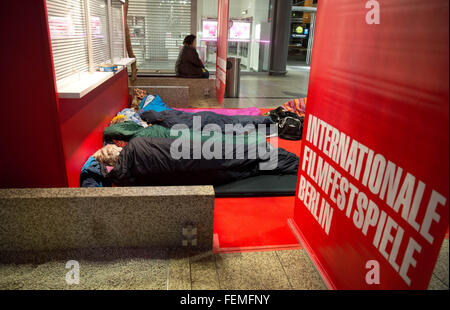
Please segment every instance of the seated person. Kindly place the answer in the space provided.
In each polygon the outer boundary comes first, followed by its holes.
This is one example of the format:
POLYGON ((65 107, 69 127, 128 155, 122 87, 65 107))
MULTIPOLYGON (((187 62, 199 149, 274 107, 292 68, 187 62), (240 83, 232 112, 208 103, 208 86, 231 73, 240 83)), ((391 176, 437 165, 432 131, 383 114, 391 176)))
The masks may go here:
POLYGON ((198 54, 196 50, 196 35, 190 35, 185 38, 183 43, 183 47, 180 52, 179 56, 177 60, 175 69, 177 77, 198 78, 209 78, 209 73, 200 59, 198 54))

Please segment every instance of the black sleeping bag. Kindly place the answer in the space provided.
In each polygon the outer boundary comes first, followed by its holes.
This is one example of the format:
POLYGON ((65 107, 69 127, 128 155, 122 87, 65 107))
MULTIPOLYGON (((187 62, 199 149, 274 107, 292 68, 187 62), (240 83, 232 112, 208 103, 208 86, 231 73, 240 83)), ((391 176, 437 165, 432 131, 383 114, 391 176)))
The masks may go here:
MULTIPOLYGON (((215 156, 219 158, 206 159, 203 154, 200 159, 194 159, 192 148, 188 148, 188 158, 179 158, 171 155, 171 147, 174 142, 174 139, 154 138, 135 138, 124 148, 120 155, 116 167, 105 177, 117 186, 164 186, 187 185, 219 185, 254 176, 266 174, 273 175, 297 174, 299 159, 296 155, 281 149, 275 149, 269 143, 263 147, 268 153, 259 152, 256 144, 226 147, 222 144, 220 152, 215 156)), ((204 140, 199 144, 206 148, 204 140)), ((178 152, 182 147, 175 148, 178 152)), ((209 149, 214 149, 208 145, 209 149)))
POLYGON ((150 124, 157 124, 167 128, 171 128, 176 125, 184 125, 188 128, 197 131, 203 130, 208 125, 213 125, 209 131, 219 131, 226 134, 226 125, 231 125, 235 126, 238 125, 237 129, 242 126, 242 130, 236 130, 236 133, 240 134, 248 131, 244 128, 248 125, 253 126, 253 128, 258 129, 258 125, 266 125, 267 133, 269 133, 270 127, 269 125, 274 124, 271 118, 267 116, 245 116, 241 115, 233 116, 222 115, 210 112, 187 113, 182 111, 170 110, 159 112, 149 111, 142 114, 141 116, 143 120, 150 124), (195 126, 194 121, 197 117, 199 126, 195 126))

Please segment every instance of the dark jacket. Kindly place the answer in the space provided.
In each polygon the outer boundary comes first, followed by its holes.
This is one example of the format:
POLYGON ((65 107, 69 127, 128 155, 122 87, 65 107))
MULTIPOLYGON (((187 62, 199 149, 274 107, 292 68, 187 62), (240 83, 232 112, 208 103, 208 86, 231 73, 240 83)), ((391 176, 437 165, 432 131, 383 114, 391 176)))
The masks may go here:
POLYGON ((199 78, 203 77, 203 70, 204 66, 198 55, 197 51, 193 48, 188 46, 184 46, 180 52, 177 60, 175 69, 177 76, 184 77, 195 78, 199 78))
POLYGON ((104 176, 106 171, 106 167, 95 160, 95 159, 92 155, 83 167, 80 176, 80 183, 81 187, 111 187, 112 185, 104 176))

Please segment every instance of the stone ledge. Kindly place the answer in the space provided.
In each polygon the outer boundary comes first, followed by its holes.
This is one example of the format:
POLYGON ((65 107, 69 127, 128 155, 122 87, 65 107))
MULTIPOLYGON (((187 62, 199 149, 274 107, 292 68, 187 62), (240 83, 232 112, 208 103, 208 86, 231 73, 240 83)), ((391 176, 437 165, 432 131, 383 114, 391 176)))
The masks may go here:
POLYGON ((176 108, 198 108, 205 107, 205 101, 209 107, 219 107, 216 97, 216 82, 215 78, 205 79, 170 77, 140 77, 135 82, 131 88, 141 88, 146 89, 159 88, 161 98, 169 105, 176 108), (188 87, 188 92, 187 103, 185 103, 183 98, 179 97, 177 103, 177 96, 166 91, 165 87, 171 87, 180 88, 188 87))
POLYGON ((170 186, 166 187, 115 187, 93 188, 64 188, 30 189, 0 189, 0 201, 4 199, 25 198, 83 198, 120 196, 121 197, 140 197, 147 196, 151 197, 164 196, 190 196, 194 195, 199 196, 204 196, 214 195, 213 187, 207 186, 184 186, 170 186))
POLYGON ((0 189, 0 251, 41 251, 109 247, 143 247, 174 248, 183 246, 183 242, 192 236, 183 235, 183 229, 190 225, 195 228, 196 248, 212 249, 214 217, 214 192, 211 186, 197 187, 162 187, 128 188, 62 189, 0 189))

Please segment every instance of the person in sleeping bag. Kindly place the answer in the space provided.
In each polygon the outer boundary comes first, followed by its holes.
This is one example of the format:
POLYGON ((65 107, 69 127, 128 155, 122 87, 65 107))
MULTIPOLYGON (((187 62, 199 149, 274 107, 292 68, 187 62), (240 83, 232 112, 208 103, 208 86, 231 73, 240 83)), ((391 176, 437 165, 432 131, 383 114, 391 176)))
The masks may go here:
POLYGON ((149 124, 156 124, 167 128, 171 128, 176 125, 181 126, 198 131, 203 130, 206 126, 210 127, 214 127, 216 131, 220 131, 226 134, 226 130, 230 125, 235 127, 236 134, 242 134, 248 132, 250 128, 258 129, 258 125, 265 125, 267 134, 270 134, 271 129, 270 125, 276 125, 270 116, 250 116, 242 115, 232 116, 222 115, 211 112, 206 112, 190 113, 174 110, 167 110, 162 112, 148 111, 140 115, 142 119, 149 124))
MULTIPOLYGON (((145 128, 131 121, 126 121, 121 123, 113 124, 108 127, 104 130, 103 138, 104 144, 116 144, 115 141, 123 141, 128 142, 133 139, 139 137, 161 138, 176 139, 183 135, 188 135, 192 138, 194 133, 195 132, 189 129, 174 130, 158 125, 152 125, 145 128)), ((256 131, 241 137, 237 137, 230 134, 202 134, 201 139, 204 140, 208 140, 212 138, 221 140, 232 139, 237 143, 242 143, 246 144, 251 143, 266 143, 266 134, 261 134, 256 131)))
POLYGON ((108 181, 107 181, 102 172, 102 167, 101 163, 96 160, 94 156, 91 156, 82 168, 80 175, 80 183, 81 187, 87 187, 91 188, 100 187, 110 187, 113 185, 108 181))
POLYGON ((83 167, 80 174, 80 183, 81 187, 111 187, 112 185, 104 176, 107 172, 113 168, 117 163, 118 158, 123 148, 117 146, 113 144, 107 144, 101 149, 97 151, 94 155, 89 158, 83 167))
POLYGON ((288 152, 283 149, 276 149, 268 143, 264 145, 253 143, 242 145, 232 143, 228 144, 224 141, 202 141, 198 139, 193 141, 188 137, 177 139, 139 137, 131 140, 121 152, 113 169, 104 175, 106 180, 118 186, 166 186, 189 185, 219 185, 254 176, 266 174, 277 175, 291 174, 296 175, 298 171, 299 159, 296 155, 288 152))

